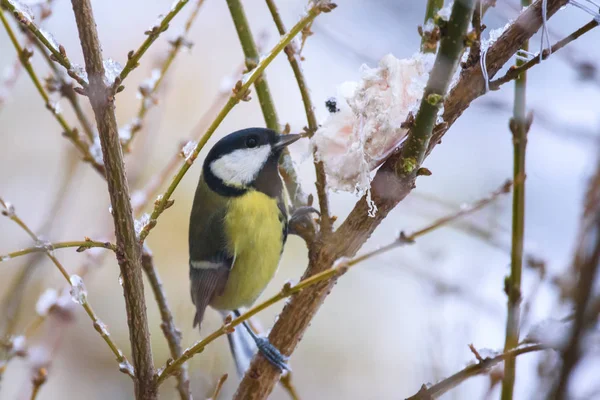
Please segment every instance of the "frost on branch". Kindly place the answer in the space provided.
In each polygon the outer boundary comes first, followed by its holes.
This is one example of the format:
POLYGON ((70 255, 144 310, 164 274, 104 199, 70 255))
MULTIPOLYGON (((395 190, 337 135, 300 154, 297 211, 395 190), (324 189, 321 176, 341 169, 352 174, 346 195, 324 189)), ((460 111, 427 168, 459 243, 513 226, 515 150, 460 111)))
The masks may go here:
POLYGON ((199 144, 197 142, 192 140, 193 141, 188 141, 183 147, 181 151, 181 156, 185 159, 187 163, 191 165, 196 157, 194 153, 196 148, 199 144))
POLYGON ((57 304, 58 297, 58 293, 55 289, 49 288, 41 294, 36 304, 36 311, 39 316, 43 317, 47 316, 49 311, 57 304))
POLYGON ((312 145, 316 146, 318 159, 323 161, 326 173, 329 177, 328 184, 331 189, 362 193, 369 191, 371 178, 370 172, 379 166, 401 143, 406 136, 407 130, 401 127, 410 112, 416 111, 426 85, 429 73, 434 61, 434 55, 418 53, 407 59, 398 59, 390 54, 381 59, 377 68, 362 67, 362 79, 358 82, 346 82, 339 86, 335 101, 328 99, 327 106, 331 112, 313 138, 312 145))
POLYGON ((76 275, 71 275, 70 280, 71 286, 70 293, 72 301, 81 305, 85 304, 87 301, 87 291, 83 280, 80 276, 76 275))
POLYGON ((148 225, 150 222, 150 216, 148 213, 144 213, 140 218, 135 220, 134 223, 134 228, 136 236, 137 237, 139 237, 141 233, 147 224, 148 225))
POLYGON ((33 14, 31 10, 28 5, 22 3, 22 2, 15 0, 8 0, 8 2, 14 9, 13 14, 19 21, 21 23, 28 26, 32 23, 34 19, 33 14))
POLYGON ((103 60, 103 64, 105 72, 104 80, 105 84, 109 86, 113 84, 124 68, 117 62, 109 58, 108 60, 103 60))

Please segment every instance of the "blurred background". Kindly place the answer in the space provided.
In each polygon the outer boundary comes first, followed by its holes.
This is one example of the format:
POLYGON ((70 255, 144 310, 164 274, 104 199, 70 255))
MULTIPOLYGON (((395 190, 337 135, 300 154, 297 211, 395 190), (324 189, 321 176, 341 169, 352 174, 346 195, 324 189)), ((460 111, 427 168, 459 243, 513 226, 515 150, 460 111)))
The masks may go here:
MULTIPOLYGON (((471 342, 478 348, 501 349, 504 345, 506 306, 503 282, 510 263, 511 196, 505 196, 476 214, 419 239, 417 243, 369 260, 341 278, 317 315, 292 358, 293 381, 303 399, 400 399, 416 393, 423 383, 433 383, 463 368, 473 357, 467 346, 471 342)), ((523 293, 530 310, 523 329, 549 317, 560 318, 568 314, 553 280, 570 265, 587 180, 595 164, 600 123, 600 81, 593 64, 600 58, 599 33, 594 30, 530 71, 527 90, 528 108, 535 112, 527 150, 526 254, 545 265, 547 275, 540 281, 539 268, 525 268, 523 293), (581 64, 588 63, 591 79, 583 80, 581 64)), ((21 74, 0 110, 0 196, 14 204, 20 217, 50 241, 109 238, 112 230, 106 184, 88 165, 80 162, 25 73, 21 74)), ((419 179, 417 189, 391 213, 362 250, 390 242, 400 230, 410 232, 487 195, 512 176, 512 137, 507 125, 512 111, 513 85, 509 84, 477 100, 450 130, 425 164, 434 176, 419 179)), ((169 162, 223 88, 230 88, 243 56, 225 1, 206 0, 190 33, 193 47, 178 56, 159 94, 160 104, 152 108, 127 160, 131 186, 139 190, 169 162)), ((410 57, 420 46, 417 28, 424 18, 425 0, 345 0, 332 13, 318 16, 305 46, 303 66, 320 121, 328 114, 324 102, 343 81, 360 79, 360 65, 376 66, 382 56, 410 57)), ((134 390, 129 378, 118 371, 115 360, 79 306, 70 321, 52 316, 28 344, 52 359, 48 379, 37 398, 130 399, 134 390)), ((175 205, 164 213, 148 240, 186 348, 201 337, 192 327, 193 307, 189 297, 187 233, 189 213, 204 151, 174 193, 175 205)), ((172 0, 93 1, 104 56, 125 64, 127 52, 138 47, 159 14, 169 11, 172 0)), ((129 355, 129 341, 118 265, 110 254, 101 265, 92 267, 85 279, 91 303, 119 346, 129 355)), ((35 318, 35 305, 40 294, 48 287, 64 288, 64 281, 48 259, 31 256, 3 262, 0 266, 0 293, 5 299, 19 274, 33 262, 37 263, 26 286, 18 290, 23 297, 14 332, 22 332, 35 318)), ((196 399, 208 397, 221 374, 230 373, 221 397, 230 398, 238 383, 226 339, 222 337, 189 362, 192 390, 196 399)), ((117 97, 117 115, 120 127, 130 122, 138 110, 137 88, 161 62, 193 6, 191 1, 125 82, 126 90, 117 97)), ((301 99, 286 57, 280 55, 266 72, 281 123, 289 123, 294 133, 307 125, 301 99)), ((70 1, 54 0, 52 15, 43 25, 66 48, 71 61, 83 64, 70 1)), ((278 273, 262 297, 273 295, 287 280, 297 280, 307 266, 306 246, 294 236, 288 242, 278 273)), ((29 360, 15 359, 9 364, 0 383, 0 399, 28 398, 31 375, 29 360)), ((256 99, 238 105, 221 125, 206 148, 227 133, 244 127, 265 125, 256 99)), ((516 399, 534 398, 540 382, 538 365, 548 357, 534 354, 518 358, 516 399)), ((248 0, 243 2, 254 34, 265 36, 263 49, 270 49, 279 38, 264 1, 248 0)), ((590 17, 569 6, 549 21, 553 42, 583 25, 590 17)), ((149 288, 146 292, 155 361, 159 367, 170 355, 160 328, 160 316, 149 288)), ((0 219, 0 255, 32 244, 27 235, 8 219, 0 219)), ((304 141, 291 146, 305 192, 314 193, 314 174, 308 144, 304 141)), ((483 20, 490 29, 501 27, 517 16, 517 0, 499 0, 483 20)), ((491 380, 484 376, 472 379, 443 397, 448 399, 485 398, 491 380)), ((597 356, 577 371, 577 393, 582 399, 600 388, 590 374, 600 369, 597 356)), ((288 30, 305 10, 306 0, 289 0, 277 2, 288 30)), ((351 194, 331 193, 331 207, 340 222, 358 199, 351 194)), ((0 34, 0 68, 8 72, 17 58, 4 30, 0 34)), ((90 254, 61 249, 55 253, 71 272, 87 261, 90 254)), ((282 302, 258 315, 263 327, 270 328, 282 307, 282 302)), ((217 312, 208 311, 202 333, 211 332, 222 324, 217 312)), ((161 399, 174 398, 174 378, 161 387, 161 399)), ((32 61, 42 77, 48 73, 47 65, 35 54, 32 61)), ((60 100, 68 120, 76 121, 64 98, 60 100)), ((271 398, 284 400, 288 395, 277 387, 271 398)), ((533 50, 540 48, 537 34, 530 44, 533 50)), ((499 398, 498 386, 488 398, 499 398)), ((93 117, 84 98, 85 112, 93 117)))

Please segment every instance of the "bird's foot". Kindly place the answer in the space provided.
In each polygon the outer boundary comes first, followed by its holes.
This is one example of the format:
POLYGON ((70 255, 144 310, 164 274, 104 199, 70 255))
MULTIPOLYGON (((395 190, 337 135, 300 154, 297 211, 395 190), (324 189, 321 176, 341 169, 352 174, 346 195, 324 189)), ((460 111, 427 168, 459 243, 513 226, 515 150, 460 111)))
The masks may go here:
POLYGON ((258 349, 269 362, 280 370, 280 372, 287 371, 291 371, 287 363, 289 357, 283 355, 276 347, 271 344, 267 338, 263 337, 258 337, 255 339, 258 349))
POLYGON ((315 214, 320 215, 320 212, 314 208, 309 206, 304 206, 298 208, 293 211, 290 219, 288 224, 289 228, 289 233, 295 235, 302 237, 306 240, 314 235, 316 228, 316 224, 310 214, 315 214))

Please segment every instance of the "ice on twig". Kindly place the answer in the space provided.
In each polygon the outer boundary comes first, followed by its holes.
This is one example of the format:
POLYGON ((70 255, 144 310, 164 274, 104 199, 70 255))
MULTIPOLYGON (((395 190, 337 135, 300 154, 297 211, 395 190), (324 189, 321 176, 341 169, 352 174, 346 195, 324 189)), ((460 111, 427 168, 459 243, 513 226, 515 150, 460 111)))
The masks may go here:
POLYGON ((141 128, 141 120, 138 118, 134 118, 131 122, 125 125, 121 128, 119 130, 119 138, 121 142, 127 142, 131 139, 133 130, 134 131, 136 131, 141 128))
POLYGON ((6 202, 5 201, 5 206, 1 213, 4 216, 11 218, 15 217, 15 209, 12 203, 6 202))
POLYGON ((41 294, 36 304, 36 311, 38 315, 43 317, 47 316, 50 309, 56 305, 58 298, 58 294, 56 290, 51 288, 48 288, 41 294))
POLYGON ((140 84, 139 90, 139 94, 142 98, 146 97, 152 93, 155 89, 156 85, 162 74, 160 69, 157 68, 152 70, 150 78, 147 79, 140 84))
POLYGON ((107 326, 104 322, 98 319, 97 318, 95 322, 94 320, 94 326, 97 331, 103 336, 109 336, 109 334, 107 326))
POLYGON ((95 136, 94 141, 92 144, 89 149, 91 157, 93 158, 93 160, 96 164, 103 165, 103 156, 101 144, 99 136, 95 136))
POLYGON ((134 376, 134 370, 133 366, 129 363, 130 362, 126 360, 124 361, 119 363, 119 370, 122 372, 128 374, 126 375, 134 376))
POLYGON ((39 31, 44 38, 45 38, 55 51, 59 52, 59 45, 58 43, 50 32, 48 32, 42 29, 39 29, 39 31))
POLYGON ((105 72, 104 80, 106 85, 112 85, 120 74, 124 68, 118 63, 110 58, 103 61, 105 72))
POLYGON ((447 21, 450 19, 451 14, 454 3, 454 1, 450 1, 446 6, 442 8, 438 11, 437 15, 444 20, 447 21))
POLYGON ((71 286, 70 293, 72 301, 81 305, 85 304, 87 301, 87 291, 83 280, 80 276, 76 275, 71 275, 70 280, 71 286))
POLYGON ((326 104, 331 112, 313 137, 312 144, 317 148, 316 157, 324 163, 326 173, 329 177, 328 184, 331 189, 352 192, 365 193, 370 189, 371 173, 378 166, 401 144, 408 130, 402 126, 410 113, 416 110, 422 96, 435 55, 418 53, 407 59, 398 59, 391 54, 383 57, 376 68, 362 67, 362 79, 358 82, 346 82, 340 85, 335 99, 329 99, 326 104))
POLYGON ((501 354, 499 351, 487 348, 483 348, 481 349, 477 349, 477 353, 480 355, 483 360, 487 359, 491 359, 501 354))
POLYGON ((145 226, 149 224, 150 220, 150 216, 148 213, 144 213, 140 218, 135 220, 134 223, 134 228, 136 236, 139 237, 141 233, 145 226))
POLYGON ((41 249, 45 251, 50 255, 53 255, 53 252, 54 248, 51 242, 44 240, 40 237, 39 239, 35 245, 36 248, 41 249))
POLYGON ((193 162, 194 154, 196 148, 198 144, 197 142, 192 140, 193 141, 188 141, 183 147, 181 151, 181 154, 186 161, 188 163, 189 163, 193 162))
POLYGON ((14 354, 21 355, 25 353, 26 349, 26 337, 22 335, 18 336, 16 336, 12 338, 11 343, 11 352, 14 354))
POLYGON ((80 65, 76 64, 72 64, 71 69, 72 72, 87 83, 89 83, 88 80, 88 76, 86 71, 84 67, 80 65))
POLYGON ((8 0, 8 3, 14 7, 14 11, 13 13, 20 23, 25 24, 23 25, 28 25, 32 23, 34 19, 33 14, 31 10, 27 5, 20 2, 16 0, 8 0))

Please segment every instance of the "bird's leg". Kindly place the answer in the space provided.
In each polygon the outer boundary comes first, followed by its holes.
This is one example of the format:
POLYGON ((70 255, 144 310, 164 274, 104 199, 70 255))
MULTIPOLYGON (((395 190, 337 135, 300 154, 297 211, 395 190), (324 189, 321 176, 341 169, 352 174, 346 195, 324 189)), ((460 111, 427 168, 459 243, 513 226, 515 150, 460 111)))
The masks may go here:
MULTIPOLYGON (((290 371, 288 364, 287 366, 288 357, 283 355, 276 347, 272 345, 266 337, 262 337, 257 335, 247 321, 243 321, 243 325, 250 335, 255 342, 258 349, 269 362, 280 370, 281 372, 286 371, 290 371)), ((234 314, 238 317, 241 315, 240 310, 233 310, 234 314)))

